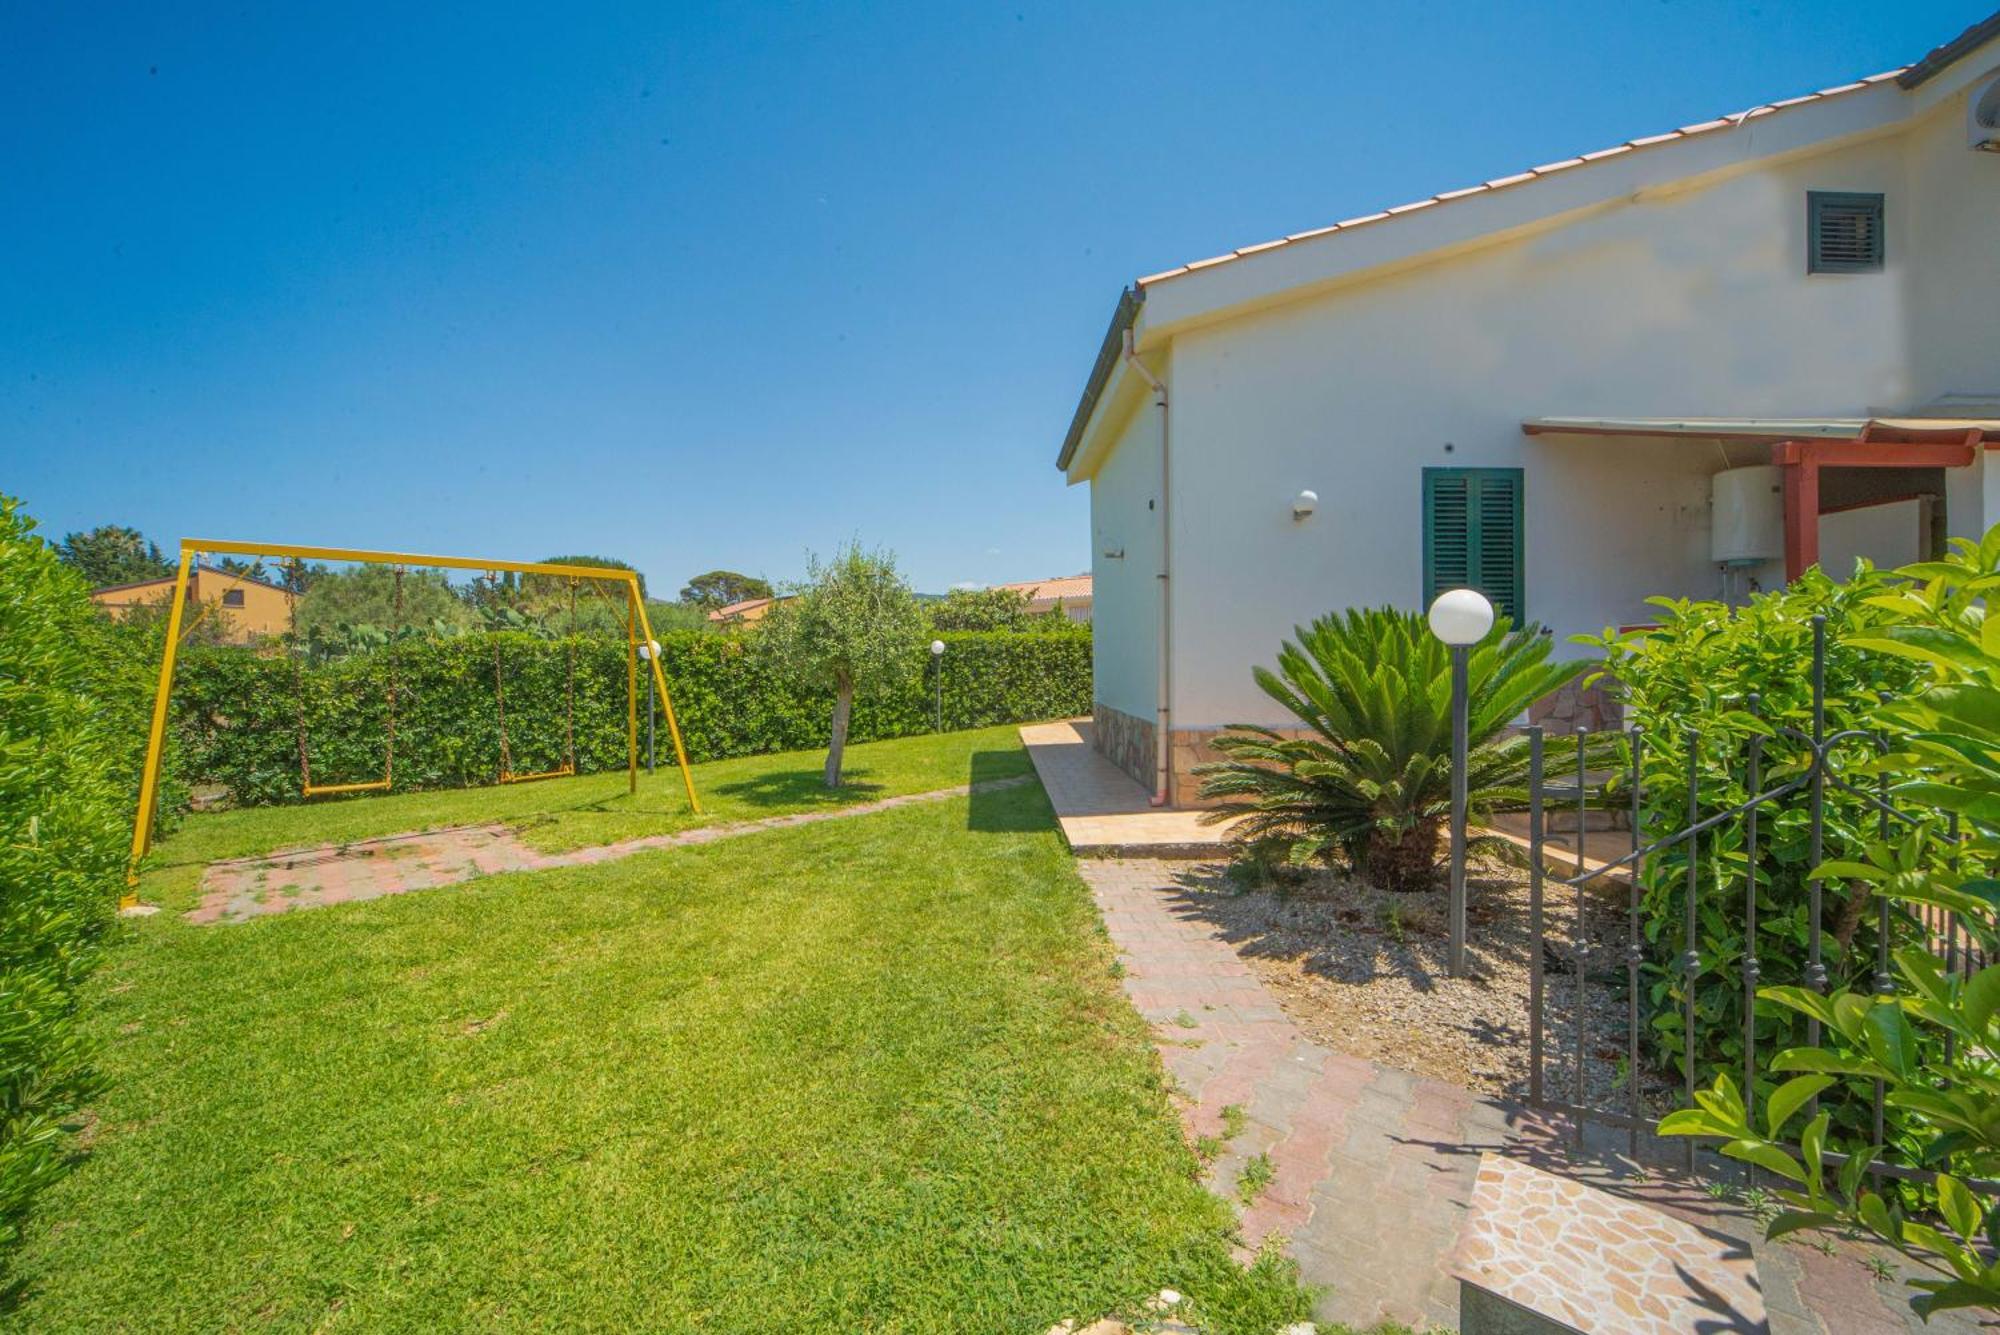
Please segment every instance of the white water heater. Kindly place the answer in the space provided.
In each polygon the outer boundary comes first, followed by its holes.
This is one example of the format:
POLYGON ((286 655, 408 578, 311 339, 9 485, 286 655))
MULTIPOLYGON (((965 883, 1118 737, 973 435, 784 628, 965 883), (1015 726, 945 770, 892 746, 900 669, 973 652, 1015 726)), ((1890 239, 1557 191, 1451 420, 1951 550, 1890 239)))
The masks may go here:
POLYGON ((1712 477, 1711 561, 1719 565, 1746 565, 1782 559, 1784 530, 1781 469, 1774 465, 1760 465, 1723 470, 1712 477))

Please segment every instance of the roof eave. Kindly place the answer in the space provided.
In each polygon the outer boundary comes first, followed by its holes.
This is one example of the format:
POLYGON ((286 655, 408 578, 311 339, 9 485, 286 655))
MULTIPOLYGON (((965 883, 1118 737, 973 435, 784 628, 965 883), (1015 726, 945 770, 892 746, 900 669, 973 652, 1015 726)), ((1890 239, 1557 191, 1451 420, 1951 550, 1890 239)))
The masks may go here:
POLYGON ((1117 367, 1123 349, 1125 334, 1133 328, 1145 298, 1144 289, 1137 282, 1122 291, 1056 461, 1057 469, 1067 471, 1081 444, 1106 386, 1117 367))
POLYGON ((1566 217, 1797 153, 1816 152, 1852 138, 1894 131, 1908 113, 1892 74, 1883 74, 1844 87, 1634 144, 1623 152, 1593 154, 1334 225, 1140 280, 1150 337, 1163 337, 1410 263, 1426 263, 1455 251, 1560 223, 1566 217))
POLYGON ((1970 26, 1956 37, 1934 49, 1902 72, 1897 81, 1904 89, 1914 89, 1966 55, 2000 36, 2000 10, 1970 26))

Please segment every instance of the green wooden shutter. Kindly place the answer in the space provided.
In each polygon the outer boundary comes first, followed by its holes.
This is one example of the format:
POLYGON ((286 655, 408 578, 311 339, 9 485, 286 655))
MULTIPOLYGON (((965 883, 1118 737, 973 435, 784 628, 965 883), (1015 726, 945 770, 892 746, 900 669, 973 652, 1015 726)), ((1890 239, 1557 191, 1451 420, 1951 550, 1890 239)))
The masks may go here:
POLYGON ((1522 469, 1427 468, 1423 471, 1424 601, 1426 607, 1441 591, 1468 586, 1486 595, 1504 615, 1521 625, 1525 614, 1523 575, 1522 469))

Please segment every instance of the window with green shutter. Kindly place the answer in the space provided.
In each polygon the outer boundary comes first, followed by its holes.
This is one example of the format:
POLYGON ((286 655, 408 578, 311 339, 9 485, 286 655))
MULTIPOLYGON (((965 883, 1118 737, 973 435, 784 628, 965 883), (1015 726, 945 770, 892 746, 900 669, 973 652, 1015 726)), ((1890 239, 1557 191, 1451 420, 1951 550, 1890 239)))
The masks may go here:
POLYGON ((1519 625, 1524 618, 1522 506, 1523 470, 1502 468, 1427 468, 1423 470, 1424 606, 1440 593, 1455 588, 1474 588, 1488 597, 1502 613, 1519 625))

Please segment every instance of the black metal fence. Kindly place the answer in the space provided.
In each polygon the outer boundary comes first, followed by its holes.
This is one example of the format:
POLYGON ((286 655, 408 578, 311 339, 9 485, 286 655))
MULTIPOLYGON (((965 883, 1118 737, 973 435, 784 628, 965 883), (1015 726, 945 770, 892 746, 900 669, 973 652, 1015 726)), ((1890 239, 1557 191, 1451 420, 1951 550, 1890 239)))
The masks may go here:
MULTIPOLYGON (((1647 788, 1648 737, 1637 727, 1614 733, 1577 732, 1574 774, 1554 781, 1547 772, 1544 729, 1531 727, 1529 1102, 1573 1118, 1579 1138, 1587 1121, 1628 1129, 1633 1156, 1660 1113, 1662 1097, 1688 1107, 1702 1075, 1696 995, 1704 978, 1732 966, 1704 964, 1700 907, 1703 878, 1740 877, 1744 951, 1733 966, 1742 990, 1742 1062, 1737 1077, 1754 1120, 1759 1061, 1756 991, 1766 980, 1758 954, 1760 839, 1766 817, 1805 804, 1809 867, 1825 861, 1829 793, 1847 794, 1874 820, 1878 839, 1916 823, 1936 823, 1954 845, 1958 826, 1933 812, 1901 810, 1891 799, 1888 777, 1863 761, 1888 747, 1881 735, 1858 729, 1826 731, 1826 638, 1823 618, 1814 618, 1810 731, 1783 725, 1748 737, 1736 758, 1746 797, 1719 809, 1704 809, 1702 735, 1692 730, 1673 742, 1684 765, 1685 813, 1648 839, 1645 798, 1661 795, 1658 766, 1647 788), (1644 979, 1670 970, 1678 975, 1682 1025, 1680 1090, 1648 1089, 1642 1074, 1664 1066, 1645 1045, 1644 979), (1678 958, 1648 951, 1646 885, 1665 855, 1686 847, 1678 958), (1623 814, 1628 838, 1609 831, 1599 847, 1622 842, 1615 856, 1587 856, 1585 832, 1593 811, 1623 814), (1593 999, 1592 988, 1625 995, 1618 1056, 1605 1056, 1604 994, 1593 999), (1551 845, 1550 813, 1574 806, 1573 858, 1551 845), (1593 1098, 1592 1062, 1623 1061, 1613 1098, 1593 1098), (1740 827, 1743 853, 1740 873, 1712 854, 1719 832, 1740 827), (1767 742, 1786 743, 1784 780, 1765 786, 1767 742), (1550 987, 1549 958, 1562 958, 1574 988, 1550 987), (1569 915, 1569 954, 1557 956, 1551 926, 1569 915), (1558 1018, 1567 1024, 1570 1052, 1550 1051, 1558 1018), (1615 756, 1616 772, 1591 771, 1607 755, 1615 756), (1553 862, 1575 867, 1566 877, 1547 870, 1553 862), (1626 901, 1620 910, 1613 896, 1622 882, 1626 901), (1877 770, 1855 782, 1851 770, 1877 770)), ((1876 895, 1873 991, 1892 996, 1891 939, 1922 940, 1953 971, 1965 977, 1987 963, 1974 937, 1954 915, 1941 910, 1911 913, 1876 895)), ((1827 993, 1823 881, 1808 876, 1806 961, 1792 982, 1827 993)), ((1874 1144, 1884 1144, 1884 1089, 1877 1082, 1873 1096, 1874 1144)), ((1885 1161, 1875 1167, 1886 1176, 1926 1178, 1925 1171, 1885 1161)), ((1820 1041, 1820 1023, 1809 1020, 1807 1042, 1820 1041)), ((1665 901, 1656 893, 1650 913, 1660 915, 1665 901)), ((1755 696, 1740 703, 1756 715, 1755 696)))

